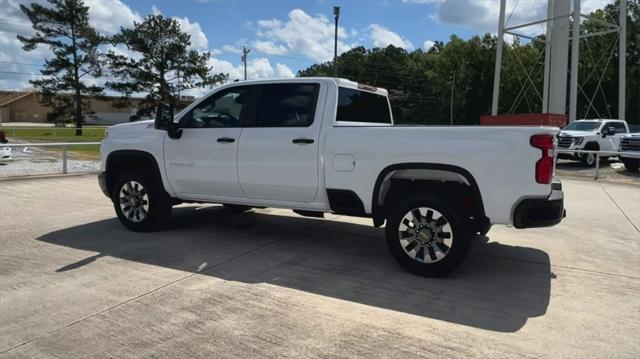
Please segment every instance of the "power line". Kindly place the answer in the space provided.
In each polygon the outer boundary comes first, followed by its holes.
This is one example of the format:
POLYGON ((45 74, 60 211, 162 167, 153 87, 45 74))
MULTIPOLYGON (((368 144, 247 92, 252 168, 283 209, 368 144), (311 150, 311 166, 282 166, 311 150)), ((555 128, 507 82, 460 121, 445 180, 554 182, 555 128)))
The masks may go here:
POLYGON ((45 64, 40 64, 26 63, 10 61, 0 61, 0 63, 9 64, 22 65, 26 66, 30 66, 43 67, 44 65, 45 64))

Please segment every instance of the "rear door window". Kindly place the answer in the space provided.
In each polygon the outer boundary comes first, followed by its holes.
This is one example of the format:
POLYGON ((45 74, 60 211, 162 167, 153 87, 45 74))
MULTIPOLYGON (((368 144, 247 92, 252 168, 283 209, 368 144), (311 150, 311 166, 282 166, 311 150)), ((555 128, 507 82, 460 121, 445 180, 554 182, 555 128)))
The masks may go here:
POLYGON ((308 127, 313 123, 318 93, 319 84, 301 84, 291 83, 289 84, 270 84, 261 86, 261 94, 259 103, 255 115, 254 126, 261 127, 308 127))
POLYGON ((336 121, 345 122, 356 122, 379 123, 391 124, 391 117, 387 97, 370 92, 341 87, 339 90, 337 114, 336 121))

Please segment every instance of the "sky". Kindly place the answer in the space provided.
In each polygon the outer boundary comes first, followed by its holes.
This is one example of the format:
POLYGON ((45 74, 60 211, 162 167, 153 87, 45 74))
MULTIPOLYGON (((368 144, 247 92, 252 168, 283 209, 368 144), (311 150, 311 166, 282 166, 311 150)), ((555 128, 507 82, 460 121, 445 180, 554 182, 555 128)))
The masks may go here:
MULTIPOLYGON (((453 34, 466 39, 472 36, 497 32, 499 0, 250 0, 84 0, 89 7, 90 22, 100 33, 114 34, 122 27, 131 27, 134 22, 139 22, 148 14, 160 14, 174 18, 181 24, 181 28, 191 35, 192 49, 210 52, 209 66, 216 72, 228 73, 231 80, 242 78, 243 69, 240 57, 243 45, 249 49, 248 78, 293 77, 299 71, 315 63, 331 60, 333 56, 334 32, 333 5, 341 7, 338 49, 339 54, 356 46, 385 47, 391 44, 409 50, 432 47, 434 41, 446 41, 453 34)), ((33 33, 28 21, 19 8, 19 4, 28 4, 34 0, 0 0, 0 90, 28 88, 32 72, 37 74, 49 51, 45 46, 30 52, 23 51, 15 35, 20 34, 29 35, 33 33)), ((546 0, 507 0, 506 12, 509 26, 542 19, 546 13, 546 0)), ((612 0, 582 0, 582 14, 602 7, 612 0)), ((521 30, 527 35, 545 32, 543 24, 521 30)), ((194 90, 191 94, 200 95, 200 90, 194 90)))

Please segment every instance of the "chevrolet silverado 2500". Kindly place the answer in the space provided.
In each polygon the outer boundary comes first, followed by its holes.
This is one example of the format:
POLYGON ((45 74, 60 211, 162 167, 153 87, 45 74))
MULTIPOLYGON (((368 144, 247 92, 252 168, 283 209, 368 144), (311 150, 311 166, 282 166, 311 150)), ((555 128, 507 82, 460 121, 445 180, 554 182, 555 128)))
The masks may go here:
POLYGON ((112 126, 101 145, 102 169, 99 180, 102 190, 113 202, 116 214, 123 225, 134 231, 145 231, 157 228, 169 219, 172 205, 185 201, 223 204, 235 210, 253 207, 275 207, 291 209, 301 215, 318 217, 331 213, 372 218, 375 226, 384 226, 391 255, 407 270, 424 276, 440 276, 452 271, 464 258, 474 233, 485 234, 493 224, 513 225, 518 228, 551 226, 560 222, 564 215, 562 185, 553 179, 557 128, 539 127, 449 127, 395 126, 386 90, 334 78, 301 78, 297 79, 240 82, 221 86, 174 116, 170 108, 161 105, 155 120, 112 126))

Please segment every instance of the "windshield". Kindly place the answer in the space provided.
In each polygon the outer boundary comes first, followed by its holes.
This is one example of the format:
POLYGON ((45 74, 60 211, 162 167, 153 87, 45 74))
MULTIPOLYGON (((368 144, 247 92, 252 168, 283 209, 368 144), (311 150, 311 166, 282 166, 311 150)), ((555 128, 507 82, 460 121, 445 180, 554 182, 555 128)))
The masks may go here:
POLYGON ((597 130, 601 123, 600 122, 592 121, 594 122, 588 121, 590 122, 574 122, 565 127, 563 130, 576 131, 592 131, 597 130))

